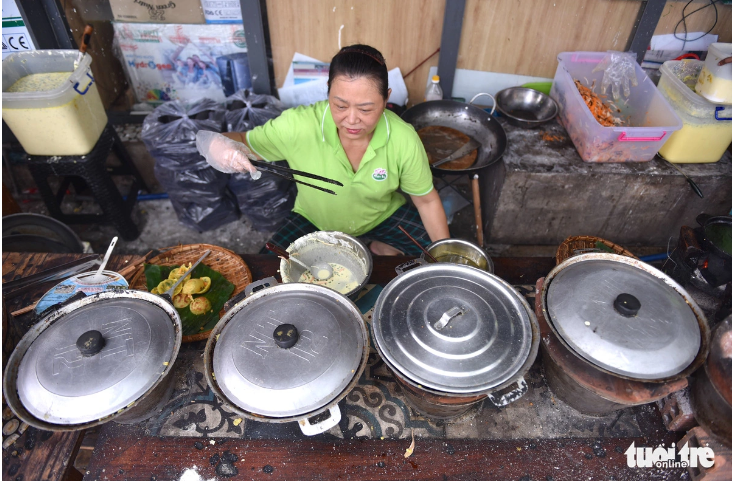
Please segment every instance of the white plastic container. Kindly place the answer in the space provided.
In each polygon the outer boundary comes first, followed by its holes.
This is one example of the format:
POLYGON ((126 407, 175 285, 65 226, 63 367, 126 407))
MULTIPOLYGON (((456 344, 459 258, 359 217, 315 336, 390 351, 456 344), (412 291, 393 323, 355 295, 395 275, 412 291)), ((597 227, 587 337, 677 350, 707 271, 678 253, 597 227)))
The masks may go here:
POLYGON ((425 97, 425 101, 442 100, 443 98, 443 93, 441 87, 439 84, 440 77, 435 74, 431 79, 431 80, 426 89, 425 97))
MULTIPOLYGON (((625 121, 625 125, 613 127, 603 127, 594 117, 582 98, 574 82, 578 80, 584 85, 590 87, 595 83, 595 91, 599 96, 603 72, 591 72, 606 54, 602 52, 565 52, 558 56, 559 63, 550 94, 558 104, 559 108, 558 118, 569 134, 583 161, 590 162, 637 162, 650 161, 668 139, 671 134, 682 127, 682 122, 638 64, 634 65, 639 86, 631 86, 630 98, 612 102, 621 111, 613 113, 625 121)), ((605 100, 606 96, 600 95, 605 100)))
POLYGON ((719 61, 728 57, 732 57, 732 44, 726 43, 714 43, 709 46, 708 53, 702 70, 698 78, 695 91, 713 103, 732 104, 732 62, 722 66, 718 65, 719 61))
POLYGON ((673 133, 670 138, 659 151, 659 155, 672 163, 706 163, 718 161, 732 141, 732 104, 722 105, 710 102, 693 91, 690 87, 694 85, 704 66, 703 61, 691 60, 667 61, 660 68, 661 76, 658 86, 659 90, 682 120, 684 126, 678 131, 673 133))
POLYGON ((36 50, 9 55, 2 63, 2 117, 29 155, 83 155, 90 152, 107 124, 107 116, 90 70, 91 58, 87 53, 75 70, 73 65, 78 53, 74 50, 36 50), (56 72, 68 72, 69 77, 61 86, 51 90, 23 92, 5 92, 21 78, 30 75, 56 72))

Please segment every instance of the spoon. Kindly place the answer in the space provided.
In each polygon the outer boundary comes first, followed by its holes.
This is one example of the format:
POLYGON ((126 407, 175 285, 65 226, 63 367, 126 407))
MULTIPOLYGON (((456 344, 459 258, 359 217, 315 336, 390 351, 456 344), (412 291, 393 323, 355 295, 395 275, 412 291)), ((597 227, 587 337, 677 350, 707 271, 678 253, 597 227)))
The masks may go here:
POLYGON ((104 269, 108 263, 109 259, 119 237, 114 237, 111 242, 108 248, 101 264, 99 268, 96 273, 90 276, 83 276, 86 282, 102 283, 109 278, 103 274, 104 269))
POLYGON ((313 276, 319 280, 325 280, 330 278, 333 274, 332 267, 326 263, 320 263, 309 266, 289 253, 283 248, 268 242, 265 246, 267 249, 288 260, 291 260, 303 267, 306 271, 309 270, 313 276))

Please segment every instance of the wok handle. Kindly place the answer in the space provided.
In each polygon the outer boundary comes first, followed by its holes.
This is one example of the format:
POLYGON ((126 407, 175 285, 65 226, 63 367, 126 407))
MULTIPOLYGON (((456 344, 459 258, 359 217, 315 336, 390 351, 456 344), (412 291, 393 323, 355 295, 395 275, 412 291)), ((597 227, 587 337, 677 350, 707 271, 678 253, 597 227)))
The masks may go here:
POLYGON ((479 178, 478 174, 474 174, 472 178, 472 194, 473 200, 476 231, 476 236, 478 244, 481 249, 484 248, 484 239, 482 221, 482 211, 480 199, 480 193, 479 178))
POLYGON ((491 94, 485 93, 477 93, 469 102, 470 105, 474 104, 473 103, 478 97, 483 96, 487 96, 491 98, 493 102, 493 105, 490 114, 491 116, 495 112, 496 106, 496 102, 495 98, 491 94))

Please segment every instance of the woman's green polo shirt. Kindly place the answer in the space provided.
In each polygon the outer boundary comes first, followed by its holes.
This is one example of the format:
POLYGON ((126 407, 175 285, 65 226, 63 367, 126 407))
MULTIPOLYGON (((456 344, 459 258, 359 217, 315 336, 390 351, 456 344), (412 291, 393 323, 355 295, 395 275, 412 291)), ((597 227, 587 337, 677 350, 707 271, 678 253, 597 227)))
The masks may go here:
POLYGON ((358 171, 354 172, 341 144, 327 100, 311 105, 290 109, 265 124, 247 132, 247 141, 254 152, 267 161, 287 160, 291 168, 334 179, 343 183, 341 187, 297 176, 298 180, 323 186, 336 192, 335 196, 299 184, 294 210, 322 230, 335 230, 358 236, 367 233, 393 214, 406 201, 397 188, 408 194, 419 196, 425 195, 433 189, 432 175, 422 142, 412 126, 390 111, 385 111, 375 129, 372 138, 359 166, 358 171))

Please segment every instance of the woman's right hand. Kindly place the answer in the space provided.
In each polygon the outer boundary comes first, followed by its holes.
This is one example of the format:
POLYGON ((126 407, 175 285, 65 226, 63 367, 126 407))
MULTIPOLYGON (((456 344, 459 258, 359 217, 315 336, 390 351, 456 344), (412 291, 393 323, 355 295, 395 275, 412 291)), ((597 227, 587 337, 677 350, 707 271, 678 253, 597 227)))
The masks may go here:
POLYGON ((261 177, 261 173, 250 163, 249 158, 255 158, 249 149, 246 144, 232 140, 221 134, 209 131, 199 131, 196 135, 196 146, 199 152, 213 168, 225 173, 249 172, 254 181, 261 177))

